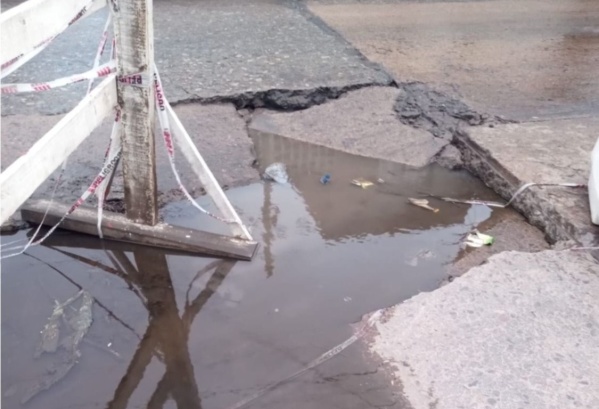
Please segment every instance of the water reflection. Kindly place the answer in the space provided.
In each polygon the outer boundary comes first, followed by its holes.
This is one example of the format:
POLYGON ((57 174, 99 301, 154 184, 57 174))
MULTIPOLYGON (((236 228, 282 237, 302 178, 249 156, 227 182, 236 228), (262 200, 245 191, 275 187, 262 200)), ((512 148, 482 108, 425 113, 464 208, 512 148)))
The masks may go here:
MULTIPOLYGON (((187 288, 183 312, 179 314, 174 287, 169 270, 166 253, 160 250, 133 246, 130 257, 123 249, 107 249, 102 246, 112 266, 56 247, 57 243, 63 246, 69 243, 55 238, 45 245, 72 259, 117 276, 125 282, 130 289, 147 309, 149 323, 125 372, 106 408, 111 409, 124 409, 130 406, 130 399, 141 383, 147 368, 154 359, 162 363, 164 367, 164 373, 148 400, 147 408, 154 409, 163 408, 169 399, 173 400, 179 409, 201 409, 202 404, 188 347, 190 332, 193 322, 212 295, 216 292, 235 264, 233 260, 215 260, 198 271, 187 288), (210 275, 204 287, 196 296, 192 297, 193 283, 206 274, 210 275)), ((82 247, 81 243, 77 243, 75 247, 82 247)))
POLYGON ((268 278, 274 274, 274 259, 272 251, 272 247, 274 236, 274 229, 276 228, 278 221, 278 215, 280 211, 277 207, 272 205, 272 184, 268 183, 263 184, 264 194, 264 199, 262 207, 262 219, 264 231, 262 237, 262 242, 265 265, 265 270, 268 278))
MULTIPOLYGON (((323 239, 337 241, 368 235, 380 235, 408 230, 421 230, 461 223, 467 214, 468 206, 444 206, 442 212, 434 215, 428 211, 414 208, 408 201, 408 197, 420 197, 433 192, 441 196, 490 198, 495 196, 479 183, 473 183, 473 179, 465 173, 451 172, 435 165, 420 169, 383 160, 357 156, 318 145, 310 144, 263 131, 254 141, 260 164, 264 167, 274 162, 282 162, 286 164, 293 186, 300 199, 295 201, 303 202, 310 216, 315 222, 323 239), (374 182, 374 186, 367 189, 358 188, 350 183, 354 178, 363 178, 374 182), (332 182, 324 186, 318 181, 325 172, 332 175, 332 182)), ((269 249, 272 241, 272 230, 280 216, 280 210, 271 204, 272 188, 269 182, 264 187, 264 205, 262 209, 262 220, 265 230, 264 245, 269 249)))
MULTIPOLYGON (((51 298, 65 299, 73 294, 73 285, 88 290, 105 313, 96 308, 88 336, 104 346, 102 351, 86 347, 74 373, 26 405, 28 409, 76 407, 105 408, 228 408, 266 385, 284 379, 333 346, 345 340, 351 332, 350 326, 366 313, 401 301, 423 291, 433 290, 445 277, 444 268, 459 252, 461 238, 476 225, 496 214, 487 208, 442 204, 437 214, 407 204, 407 198, 424 192, 470 198, 496 199, 484 186, 465 173, 451 173, 441 168, 413 169, 368 158, 359 158, 320 147, 296 145, 292 140, 276 140, 259 146, 261 162, 285 161, 293 184, 259 183, 229 190, 228 197, 252 227, 252 234, 263 241, 253 262, 236 262, 179 254, 60 232, 30 251, 36 262, 31 264, 28 257, 16 257, 3 264, 3 303, 11 307, 11 314, 3 314, 3 355, 14 368, 3 383, 39 378, 41 363, 32 357, 33 344, 53 303, 40 297, 36 280, 43 280, 51 298), (386 180, 367 190, 349 184, 352 177, 386 180), (334 175, 330 185, 321 185, 319 181, 323 171, 334 175), (110 343, 122 358, 118 362, 104 350, 110 343), (68 280, 57 280, 44 266, 50 266, 68 280)), ((341 401, 346 409, 361 409, 365 399, 388 401, 388 392, 367 385, 389 385, 357 349, 305 375, 298 381, 264 397, 253 407, 276 408, 304 401, 306 396, 315 397, 307 407, 336 407, 341 401), (346 374, 373 373, 363 378, 346 374)), ((167 206, 164 212, 167 222, 219 233, 225 226, 196 212, 190 205, 180 203, 167 206)), ((3 407, 19 407, 14 398, 4 398, 3 407)), ((200 203, 209 207, 206 197, 200 203)))

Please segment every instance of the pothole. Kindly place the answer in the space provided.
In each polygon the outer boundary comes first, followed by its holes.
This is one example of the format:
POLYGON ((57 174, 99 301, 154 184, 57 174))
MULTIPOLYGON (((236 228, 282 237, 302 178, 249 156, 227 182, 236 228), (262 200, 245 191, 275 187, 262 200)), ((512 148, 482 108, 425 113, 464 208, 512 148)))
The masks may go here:
MULTIPOLYGON (((32 408, 60 408, 83 402, 109 402, 117 397, 121 380, 136 378, 138 385, 129 405, 145 404, 155 394, 166 365, 175 362, 186 362, 168 372, 175 379, 187 379, 177 388, 178 394, 202 401, 202 407, 225 408, 296 371, 352 334, 352 326, 367 312, 394 305, 421 292, 437 289, 448 277, 448 267, 457 260, 481 249, 463 249, 463 239, 474 227, 486 231, 515 216, 512 210, 429 201, 437 213, 410 204, 409 197, 425 198, 427 193, 497 201, 497 196, 467 172, 453 172, 436 165, 420 168, 354 155, 274 135, 264 134, 254 141, 260 170, 274 162, 284 162, 290 179, 286 185, 265 181, 231 189, 226 193, 261 246, 253 261, 232 263, 209 258, 169 253, 64 233, 53 235, 45 244, 28 250, 35 258, 21 256, 3 260, 3 303, 11 306, 11 313, 2 315, 3 334, 18 329, 19 337, 3 337, 3 348, 12 367, 2 384, 9 386, 43 375, 43 368, 32 354, 54 298, 66 298, 80 284, 105 306, 95 305, 89 336, 120 354, 120 362, 94 346, 82 345, 76 379, 69 376, 28 404, 32 408), (141 374, 136 369, 140 356, 144 350, 150 363, 141 374), (368 182, 362 188, 351 183, 357 179, 368 182), (103 375, 103 388, 97 388, 99 372, 103 375), (325 172, 331 176, 327 184, 320 183, 325 172), (195 375, 187 376, 190 367, 195 375)), ((399 409, 393 390, 377 363, 365 359, 361 345, 357 344, 331 360, 260 398, 259 408, 278 408, 309 396, 312 407, 331 407, 342 400, 347 408, 362 408, 365 399, 399 409)), ((167 222, 222 233, 223 225, 195 211, 188 203, 171 203, 162 210, 167 222)), ((496 239, 507 247, 519 245, 509 231, 496 239)), ((205 195, 198 200, 210 210, 215 210, 205 195)), ((3 402, 17 405, 18 394, 3 402)), ((9 240, 23 239, 26 232, 19 232, 9 240)))

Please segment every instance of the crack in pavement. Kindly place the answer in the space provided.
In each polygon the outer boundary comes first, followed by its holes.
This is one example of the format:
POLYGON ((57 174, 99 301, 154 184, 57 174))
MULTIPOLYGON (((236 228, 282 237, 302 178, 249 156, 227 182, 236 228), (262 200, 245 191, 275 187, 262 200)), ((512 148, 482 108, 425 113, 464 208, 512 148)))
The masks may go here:
POLYGON ((433 136, 450 140, 458 129, 463 126, 478 126, 488 124, 513 122, 501 117, 475 111, 462 101, 446 93, 437 90, 422 82, 399 83, 397 87, 403 91, 403 95, 397 98, 394 108, 399 120, 407 125, 428 130, 433 136))
POLYGON ((200 97, 194 94, 189 98, 181 99, 171 103, 174 106, 182 104, 198 103, 207 105, 212 104, 232 103, 238 110, 245 109, 253 110, 259 108, 264 108, 273 110, 286 112, 302 110, 336 99, 349 92, 363 88, 378 86, 394 86, 394 81, 390 79, 385 83, 370 82, 354 84, 338 87, 320 87, 308 89, 271 89, 264 91, 252 91, 230 95, 220 95, 208 97, 200 97))

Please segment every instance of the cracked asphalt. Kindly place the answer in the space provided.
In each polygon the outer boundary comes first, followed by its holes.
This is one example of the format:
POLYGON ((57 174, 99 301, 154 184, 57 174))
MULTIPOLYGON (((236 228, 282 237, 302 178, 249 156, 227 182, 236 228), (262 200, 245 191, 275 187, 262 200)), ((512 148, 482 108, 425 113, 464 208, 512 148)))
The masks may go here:
MULTIPOLYGON (((242 8, 236 0, 213 0, 197 2, 192 0, 154 1, 155 33, 155 61, 163 79, 166 97, 173 103, 196 101, 224 102, 276 90, 291 91, 312 91, 323 88, 335 91, 370 85, 387 85, 392 81, 389 75, 376 64, 369 61, 345 40, 312 16, 301 3, 281 0, 259 0, 245 1, 242 8)), ((5 79, 5 82, 38 82, 85 71, 91 67, 97 46, 108 11, 103 10, 73 25, 32 61, 5 79)), ((66 113, 81 99, 85 91, 85 83, 37 94, 2 96, 2 115, 23 114, 53 114, 66 113)), ((10 7, 10 0, 3 2, 3 7, 10 7)), ((309 97, 304 107, 311 105, 309 97)))
MULTIPOLYGON (((177 108, 194 141, 210 153, 208 160, 222 186, 230 187, 255 181, 259 178, 252 164, 251 143, 235 109, 270 108, 280 110, 295 110, 326 102, 352 90, 373 85, 389 85, 393 80, 378 64, 371 62, 333 30, 308 11, 304 3, 288 0, 247 0, 241 8, 236 0, 202 1, 183 0, 167 1, 154 1, 155 31, 155 59, 164 83, 165 95, 173 105, 184 104, 188 106, 177 108)), ((83 97, 86 84, 81 83, 45 92, 1 96, 2 170, 24 152, 83 97)), ((108 11, 103 9, 72 26, 33 60, 7 78, 4 82, 38 82, 88 70, 91 65, 108 11)), ((70 200, 78 196, 87 179, 98 172, 100 164, 96 153, 105 149, 110 126, 106 120, 75 152, 66 176, 71 182, 58 194, 57 199, 70 200)), ((158 141, 159 169, 159 187, 162 204, 182 198, 161 148, 162 142, 158 141)), ((39 188, 34 197, 48 196, 57 173, 39 188)), ((21 2, 8 0, 1 4, 4 10, 21 2)), ((182 172, 189 177, 189 169, 181 162, 182 172)), ((118 182, 113 194, 123 194, 118 182)))

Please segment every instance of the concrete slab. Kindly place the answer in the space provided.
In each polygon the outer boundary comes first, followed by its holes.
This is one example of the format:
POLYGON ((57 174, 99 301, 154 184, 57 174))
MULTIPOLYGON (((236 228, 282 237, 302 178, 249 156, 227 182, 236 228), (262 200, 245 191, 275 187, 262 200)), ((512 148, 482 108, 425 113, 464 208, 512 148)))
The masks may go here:
MULTIPOLYGON (((472 127, 455 140, 462 152, 465 166, 506 199, 512 196, 520 185, 527 182, 546 183, 560 183, 565 182, 587 184, 590 170, 590 154, 599 133, 599 120, 578 118, 569 120, 559 120, 521 124, 508 124, 491 127, 472 127)), ((599 228, 591 225, 587 189, 581 189, 550 187, 533 187, 524 193, 514 202, 514 206, 534 224, 542 228, 551 240, 574 240, 585 245, 593 245, 599 242, 599 228)))
MULTIPOLYGON (((259 179, 259 175, 253 167, 252 143, 245 130, 245 123, 232 105, 207 105, 192 104, 175 107, 175 110, 206 161, 222 186, 234 186, 249 183, 259 179)), ((64 180, 56 194, 56 199, 62 201, 72 201, 80 195, 100 169, 104 153, 107 147, 112 125, 112 120, 106 120, 70 157, 64 180)), ((23 154, 48 130, 59 120, 62 116, 22 115, 15 115, 2 118, 1 157, 2 169, 6 168, 17 158, 23 154)), ((156 143, 158 184, 162 204, 185 197, 178 188, 166 154, 163 141, 157 137, 156 143)), ((187 188, 195 195, 203 194, 202 187, 181 154, 177 154, 176 162, 187 188)), ((34 194, 35 198, 49 198, 58 173, 57 172, 34 194)), ((113 185, 112 196, 118 198, 123 196, 122 175, 119 167, 113 185)))
POLYGON ((520 120, 536 117, 560 117, 578 114, 593 114, 599 107, 599 77, 595 74, 599 62, 599 2, 592 0, 534 0, 458 1, 352 0, 312 0, 309 8, 339 32, 370 59, 384 65, 400 81, 420 81, 444 88, 455 87, 463 96, 465 101, 478 111, 501 115, 520 120))
POLYGON ((446 140, 434 137, 427 131, 402 124, 397 118, 393 108, 396 99, 401 95, 402 91, 394 88, 386 87, 372 87, 350 92, 336 100, 304 110, 290 113, 279 113, 265 112, 255 115, 249 126, 249 133, 254 137, 261 132, 288 137, 361 156, 378 158, 415 167, 425 166, 448 144, 446 140))
POLYGON ((599 305, 596 301, 599 290, 599 266, 589 255, 568 251, 545 251, 533 254, 508 252, 491 257, 487 264, 473 269, 455 281, 431 293, 422 293, 403 303, 388 310, 382 323, 377 324, 378 334, 374 336, 371 350, 392 366, 404 392, 414 409, 447 409, 582 408, 591 409, 599 406, 599 390, 593 386, 599 384, 599 305))
MULTIPOLYGON (((244 105, 266 103, 276 106, 289 104, 288 97, 294 96, 298 103, 310 104, 315 99, 322 102, 328 93, 334 95, 340 89, 371 84, 388 84, 392 79, 376 65, 367 60, 343 39, 311 16, 303 7, 284 0, 206 0, 201 2, 190 0, 158 1, 154 1, 155 30, 155 58, 162 75, 167 98, 172 102, 199 100, 208 100, 221 102, 235 99, 244 105)), ((35 59, 7 78, 5 82, 36 82, 48 80, 88 70, 91 66, 107 13, 103 11, 75 24, 35 59)), ((86 84, 77 84, 72 86, 37 94, 2 96, 2 114, 64 113, 83 97, 86 84)), ((20 1, 3 1, 5 9, 20 1)))

